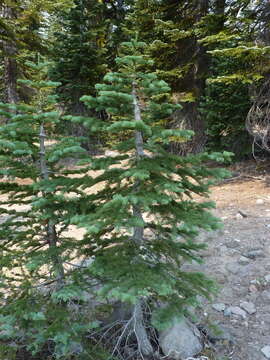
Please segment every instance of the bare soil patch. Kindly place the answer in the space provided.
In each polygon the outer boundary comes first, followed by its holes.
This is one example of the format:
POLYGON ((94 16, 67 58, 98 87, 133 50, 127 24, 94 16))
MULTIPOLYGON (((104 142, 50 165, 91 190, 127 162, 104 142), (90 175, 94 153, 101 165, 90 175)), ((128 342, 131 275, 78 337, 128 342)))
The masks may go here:
POLYGON ((209 359, 254 360, 263 360, 268 359, 261 350, 266 346, 270 345, 270 266, 269 258, 270 254, 270 187, 268 183, 268 163, 266 169, 257 169, 255 162, 248 162, 233 166, 233 173, 237 169, 232 178, 212 188, 211 198, 216 202, 215 214, 223 220, 224 225, 223 229, 211 234, 202 234, 198 240, 208 242, 208 248, 203 255, 205 262, 202 266, 198 266, 198 270, 204 271, 211 277, 216 279, 221 287, 214 302, 221 306, 216 306, 208 302, 204 302, 201 318, 201 322, 208 326, 215 323, 224 330, 225 336, 214 344, 215 355, 209 349, 208 353, 209 359), (252 308, 249 314, 245 309, 245 303, 249 303, 252 308), (245 313, 240 312, 234 307, 242 309, 245 313), (235 311, 241 313, 236 315, 235 311))

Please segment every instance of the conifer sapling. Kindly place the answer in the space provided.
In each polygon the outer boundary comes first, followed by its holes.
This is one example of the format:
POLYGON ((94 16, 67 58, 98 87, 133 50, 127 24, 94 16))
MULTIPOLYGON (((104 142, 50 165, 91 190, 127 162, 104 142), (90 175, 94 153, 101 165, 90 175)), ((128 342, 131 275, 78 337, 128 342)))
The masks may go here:
POLYGON ((64 162, 66 158, 78 159, 87 157, 86 152, 79 145, 79 139, 67 137, 47 137, 53 132, 60 117, 54 98, 50 91, 58 84, 46 81, 45 77, 47 66, 43 64, 38 65, 30 64, 36 75, 36 80, 26 82, 36 92, 31 105, 22 104, 14 105, 0 103, 0 115, 8 119, 8 123, 2 123, 0 130, 0 162, 1 166, 0 201, 1 227, 0 225, 1 249, 0 263, 1 267, 1 311, 0 316, 1 336, 7 346, 11 343, 18 348, 25 347, 34 354, 50 345, 50 352, 57 358, 72 355, 80 343, 82 335, 94 325, 90 318, 84 319, 82 314, 71 312, 70 307, 75 298, 83 301, 83 291, 76 280, 77 276, 73 271, 78 268, 72 265, 77 262, 77 249, 79 245, 71 230, 71 218, 84 207, 85 198, 80 186, 84 174, 91 184, 87 171, 87 167, 83 167, 83 174, 80 167, 68 170, 64 162))
MULTIPOLYGON (((86 238, 92 239, 82 250, 82 255, 93 254, 93 261, 87 271, 90 276, 100 279, 99 297, 110 300, 114 299, 133 304, 133 311, 128 327, 134 332, 137 339, 139 353, 146 357, 153 354, 153 347, 146 329, 144 311, 146 304, 151 306, 152 312, 151 320, 154 327, 163 328, 174 317, 181 316, 187 312, 188 307, 196 304, 197 295, 209 296, 214 284, 201 273, 182 271, 183 262, 200 261, 200 250, 205 246, 194 241, 200 229, 213 230, 219 226, 218 220, 208 211, 215 205, 208 201, 194 201, 193 196, 208 196, 208 189, 212 179, 224 176, 224 171, 220 169, 209 169, 202 163, 209 160, 224 161, 230 154, 203 154, 180 157, 167 152, 167 146, 173 137, 179 141, 185 141, 193 135, 191 131, 167 129, 162 126, 179 106, 168 102, 170 89, 166 82, 158 80, 156 74, 144 72, 144 68, 151 62, 143 53, 145 43, 134 41, 123 43, 121 56, 115 60, 119 67, 119 72, 109 73, 104 77, 104 83, 96 85, 97 97, 86 96, 82 98, 86 105, 98 111, 106 111, 109 119, 106 123, 98 119, 88 119, 88 127, 93 131, 103 131, 109 140, 116 133, 121 140, 114 146, 115 154, 92 160, 92 169, 102 171, 95 179, 96 190, 90 197, 96 211, 75 216, 73 220, 76 225, 86 229, 86 238)), ((125 336, 126 327, 121 336, 125 336)))

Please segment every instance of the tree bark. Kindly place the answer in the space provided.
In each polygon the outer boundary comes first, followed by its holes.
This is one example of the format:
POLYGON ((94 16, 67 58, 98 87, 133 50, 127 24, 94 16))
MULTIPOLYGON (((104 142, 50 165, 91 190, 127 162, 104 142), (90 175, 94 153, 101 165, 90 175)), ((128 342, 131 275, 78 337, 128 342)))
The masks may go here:
MULTIPOLYGON (((183 143, 171 143, 170 148, 171 151, 179 155, 186 155, 189 153, 198 153, 203 151, 206 140, 205 128, 205 124, 203 119, 200 115, 199 109, 198 109, 201 96, 204 94, 206 76, 209 64, 206 50, 202 45, 198 43, 197 39, 195 35, 189 39, 186 45, 186 52, 189 47, 188 53, 190 54, 190 58, 194 59, 193 65, 184 80, 182 87, 183 88, 177 91, 186 92, 191 92, 196 99, 192 102, 182 103, 182 109, 175 112, 171 126, 172 128, 176 128, 192 130, 194 131, 194 135, 191 140, 183 143)), ((201 0, 196 3, 196 9, 190 9, 191 13, 193 17, 194 25, 198 22, 208 13, 209 7, 209 0, 201 0)))
MULTIPOLYGON (((141 132, 139 131, 135 131, 134 138, 135 136, 135 143, 136 153, 137 163, 142 158, 145 156, 143 145, 143 137, 141 132)), ((134 117, 135 121, 141 121, 141 111, 138 103, 136 91, 136 84, 134 81, 133 86, 132 95, 133 99, 134 113, 134 117)), ((142 245, 143 241, 144 228, 136 226, 135 228, 134 226, 133 238, 134 242, 138 245, 142 245)), ((141 210, 139 206, 135 205, 133 205, 133 215, 143 221, 143 218, 141 210)), ((140 181, 137 180, 134 185, 134 189, 133 187, 134 193, 138 191, 140 187, 140 181)))
MULTIPOLYGON (((1 43, 4 55, 4 62, 3 60, 4 68, 4 84, 5 90, 4 101, 11 104, 15 104, 19 102, 19 97, 17 89, 17 72, 18 74, 17 63, 15 57, 17 53, 17 49, 13 39, 9 38, 11 39, 5 40, 1 39, 1 43)), ((3 3, 0 10, 0 15, 2 19, 11 20, 15 19, 16 17, 15 11, 9 6, 3 3)), ((5 30, 0 31, 4 34, 5 30)))
POLYGON ((133 322, 133 329, 137 339, 138 343, 138 349, 141 354, 146 357, 150 357, 153 353, 153 348, 149 340, 148 335, 145 328, 143 320, 143 310, 142 301, 140 300, 135 304, 133 314, 134 319, 133 322))
POLYGON ((214 10, 215 14, 220 15, 224 15, 225 11, 226 0, 216 0, 214 6, 214 10))
MULTIPOLYGON (((56 277, 57 289, 60 289, 64 284, 64 277, 65 277, 63 264, 60 257, 58 253, 57 244, 57 239, 58 241, 55 225, 53 219, 49 219, 45 227, 46 240, 52 253, 52 261, 56 277)), ((39 138, 40 136, 40 159, 41 179, 45 180, 49 180, 49 172, 46 161, 46 155, 45 140, 46 136, 43 124, 41 124, 39 138)), ((48 194, 44 192, 44 198, 48 194)))
MULTIPOLYGON (((142 299, 138 299, 138 300, 134 307, 133 314, 133 330, 136 336, 138 345, 139 352, 143 355, 142 356, 148 357, 152 355, 154 351, 145 328, 143 320, 143 312, 142 299)), ((143 145, 143 134, 139 131, 135 131, 134 137, 135 141, 136 154, 137 162, 145 156, 143 145)), ((137 98, 136 88, 136 84, 134 81, 132 93, 134 112, 134 117, 135 121, 141 121, 141 113, 137 98)), ((143 245, 144 227, 135 226, 133 230, 133 235, 132 239, 138 247, 143 245)), ((142 212, 140 206, 133 205, 133 215, 143 221, 142 212)), ((133 190, 136 192, 140 189, 140 181, 137 180, 134 186, 133 190)))

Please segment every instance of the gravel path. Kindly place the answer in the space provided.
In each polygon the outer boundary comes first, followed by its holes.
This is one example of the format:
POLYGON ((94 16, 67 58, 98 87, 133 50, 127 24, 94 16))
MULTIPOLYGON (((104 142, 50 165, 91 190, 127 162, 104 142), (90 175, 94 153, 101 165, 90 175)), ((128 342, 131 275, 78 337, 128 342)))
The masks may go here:
POLYGON ((212 234, 201 234, 199 241, 207 241, 209 247, 203 254, 205 264, 198 266, 198 270, 203 270, 211 277, 216 279, 220 286, 218 294, 213 303, 208 302, 204 303, 201 319, 201 323, 207 327, 209 332, 213 324, 217 324, 224 331, 222 336, 218 336, 212 349, 206 349, 205 354, 209 359, 254 360, 261 360, 270 359, 270 264, 269 260, 270 252, 270 188, 265 181, 257 180, 239 181, 235 182, 229 182, 213 188, 211 198, 216 201, 217 207, 214 213, 224 221, 224 228, 212 234))

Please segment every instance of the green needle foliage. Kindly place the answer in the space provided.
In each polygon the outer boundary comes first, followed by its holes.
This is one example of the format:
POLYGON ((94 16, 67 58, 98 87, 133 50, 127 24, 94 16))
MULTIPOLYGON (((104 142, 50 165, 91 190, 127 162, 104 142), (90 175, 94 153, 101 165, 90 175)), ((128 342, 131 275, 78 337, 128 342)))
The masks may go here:
POLYGON ((207 124, 207 133, 208 139, 207 144, 207 148, 213 151, 217 151, 221 149, 233 151, 236 159, 241 159, 250 154, 251 140, 245 128, 245 119, 250 108, 251 104, 248 85, 240 81, 234 81, 226 84, 215 81, 217 77, 225 76, 232 71, 232 67, 237 67, 237 62, 222 58, 213 59, 212 72, 212 77, 208 79, 205 90, 205 96, 201 98, 200 107, 201 113, 207 124))
POLYGON ((209 185, 216 179, 225 176, 225 171, 205 168, 204 161, 225 161, 230 153, 201 154, 182 158, 166 151, 171 140, 185 141, 192 136, 192 131, 164 129, 163 124, 179 106, 169 103, 170 87, 154 74, 144 72, 150 61, 144 54, 145 43, 134 40, 123 44, 120 57, 115 59, 120 71, 106 74, 103 84, 96 85, 97 97, 84 96, 82 101, 97 112, 104 111, 108 114, 106 122, 96 117, 68 116, 64 120, 84 125, 93 134, 103 133, 109 138, 117 134, 121 140, 115 146, 111 155, 90 158, 78 143, 81 139, 60 137, 51 142, 45 141, 46 134, 52 133, 60 118, 54 99, 50 94, 50 89, 59 84, 44 81, 42 65, 33 67, 41 73, 36 80, 26 84, 34 89, 36 95, 32 106, 0 104, 1 115, 7 122, 0 127, 0 159, 2 179, 0 183, 1 241, 1 297, 0 318, 1 336, 7 346, 25 347, 34 354, 46 350, 53 359, 89 358, 84 337, 87 333, 92 339, 99 323, 98 304, 121 302, 131 304, 132 312, 130 320, 140 353, 146 356, 154 353, 145 325, 144 307, 146 303, 152 308, 151 325, 159 328, 166 327, 172 318, 185 314, 190 305, 196 305, 197 295, 209 296, 215 285, 201 273, 184 271, 182 266, 185 262, 200 261, 200 252, 205 246, 194 241, 201 229, 214 230, 220 225, 210 211, 214 204, 208 201, 195 201, 193 197, 207 197, 209 185), (69 157, 82 161, 68 170, 64 160, 69 157), (72 233, 82 227, 81 236, 72 233))
POLYGON ((103 122, 99 119, 88 119, 88 127, 95 131, 103 131, 109 138, 115 134, 124 139, 112 149, 116 152, 98 159, 93 159, 92 169, 102 172, 95 178, 96 192, 91 195, 91 202, 95 207, 95 212, 75 216, 73 220, 76 225, 85 229, 87 233, 86 254, 94 254, 92 263, 87 270, 93 276, 100 279, 102 284, 99 290, 99 296, 108 299, 116 299, 134 304, 150 298, 154 309, 152 320, 154 325, 158 327, 165 326, 172 317, 185 313, 188 306, 196 304, 196 295, 208 296, 213 289, 213 283, 202 274, 193 272, 184 272, 181 266, 184 262, 201 261, 199 253, 204 246, 194 241, 201 229, 212 230, 219 226, 218 220, 212 216, 210 210, 215 205, 208 201, 194 201, 193 196, 207 197, 209 185, 213 180, 224 176, 224 170, 208 168, 204 165, 205 161, 223 161, 230 157, 229 153, 201 154, 192 156, 182 157, 171 154, 166 149, 172 138, 182 142, 193 136, 191 131, 184 130, 164 129, 163 124, 179 106, 168 102, 170 95, 170 89, 166 82, 159 80, 155 74, 142 72, 148 67, 150 60, 142 54, 146 44, 135 40, 123 44, 120 57, 115 60, 120 68, 118 72, 108 73, 104 78, 104 83, 96 85, 97 97, 85 96, 82 99, 88 107, 93 108, 97 111, 106 111, 109 115, 110 122, 103 122), (156 305, 160 302, 167 305, 161 309, 156 305))
POLYGON ((60 115, 55 109, 55 99, 50 94, 51 89, 60 84, 44 81, 44 65, 30 65, 40 75, 38 80, 26 83, 35 91, 34 105, 21 105, 0 104, 1 116, 9 120, 0 128, 0 156, 1 172, 0 191, 1 197, 0 204, 1 224, 0 228, 1 248, 0 264, 1 268, 1 286, 0 290, 1 302, 0 314, 1 338, 8 347, 11 341, 19 348, 24 346, 34 354, 50 345, 56 359, 78 351, 78 342, 82 334, 93 326, 91 319, 83 319, 83 315, 70 312, 70 299, 83 299, 81 288, 76 285, 74 267, 66 265, 77 258, 77 244, 70 230, 70 219, 77 214, 84 201, 84 193, 79 189, 82 177, 80 168, 68 171, 64 165, 66 158, 83 158, 87 155, 78 143, 78 139, 65 137, 56 139, 52 142, 45 140, 46 133, 50 133, 60 119, 60 115))

